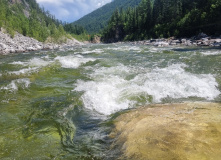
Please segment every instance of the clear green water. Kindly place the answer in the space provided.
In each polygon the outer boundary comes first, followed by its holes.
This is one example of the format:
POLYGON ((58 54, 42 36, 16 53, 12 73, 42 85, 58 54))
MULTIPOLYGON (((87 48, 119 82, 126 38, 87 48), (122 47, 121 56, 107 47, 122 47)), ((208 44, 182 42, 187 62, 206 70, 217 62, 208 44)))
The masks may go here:
POLYGON ((6 56, 0 55, 0 159, 114 159, 118 156, 116 150, 111 150, 110 146, 113 140, 108 137, 111 127, 110 119, 121 111, 127 109, 153 103, 167 103, 189 101, 204 101, 221 102, 221 48, 186 48, 182 47, 158 48, 140 45, 136 46, 115 44, 110 45, 86 45, 86 46, 54 51, 45 51, 16 54, 6 56))

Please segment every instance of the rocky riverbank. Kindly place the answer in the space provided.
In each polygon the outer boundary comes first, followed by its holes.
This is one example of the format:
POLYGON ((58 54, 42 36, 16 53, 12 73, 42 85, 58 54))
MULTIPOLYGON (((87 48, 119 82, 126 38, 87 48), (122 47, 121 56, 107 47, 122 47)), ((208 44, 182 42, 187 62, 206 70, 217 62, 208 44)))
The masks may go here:
POLYGON ((40 42, 32 38, 24 36, 18 33, 15 34, 14 38, 12 38, 9 34, 5 33, 4 34, 3 28, 0 32, 0 54, 5 54, 14 53, 25 52, 41 50, 56 49, 63 48, 71 46, 79 45, 83 45, 84 44, 80 42, 73 38, 74 39, 67 39, 66 43, 61 44, 45 43, 40 42))
POLYGON ((221 143, 221 103, 207 103, 199 102, 197 103, 169 104, 162 104, 152 105, 130 111, 119 116, 115 121, 115 129, 110 136, 115 139, 112 147, 122 152, 120 159, 134 159, 169 160, 173 159, 182 160, 186 159, 190 160, 203 159, 212 159, 216 160, 220 159, 221 155, 220 149, 221 143))
POLYGON ((191 38, 183 38, 177 39, 173 37, 166 39, 165 38, 159 39, 155 39, 139 41, 129 42, 117 42, 120 43, 129 43, 132 45, 151 45, 160 47, 171 46, 181 45, 186 46, 205 46, 216 47, 220 47, 221 45, 221 36, 219 37, 213 37, 209 36, 205 35, 207 34, 201 33, 200 34, 191 38))

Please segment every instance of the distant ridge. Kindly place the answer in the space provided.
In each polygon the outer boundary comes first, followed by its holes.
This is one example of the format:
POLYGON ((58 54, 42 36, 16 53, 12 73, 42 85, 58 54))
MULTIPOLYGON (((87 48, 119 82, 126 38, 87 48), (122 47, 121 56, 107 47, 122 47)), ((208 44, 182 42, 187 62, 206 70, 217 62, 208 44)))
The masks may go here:
POLYGON ((98 9, 83 17, 77 21, 72 23, 75 25, 79 25, 84 27, 88 32, 89 33, 97 33, 106 26, 106 25, 112 14, 116 8, 123 9, 125 9, 129 7, 134 7, 138 5, 141 1, 142 0, 114 0, 114 1, 109 3, 98 9))

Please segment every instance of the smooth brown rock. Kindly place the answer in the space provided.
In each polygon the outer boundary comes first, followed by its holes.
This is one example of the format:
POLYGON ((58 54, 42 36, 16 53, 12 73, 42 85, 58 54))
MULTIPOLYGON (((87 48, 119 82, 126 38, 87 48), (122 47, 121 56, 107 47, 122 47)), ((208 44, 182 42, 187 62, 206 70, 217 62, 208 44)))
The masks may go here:
POLYGON ((200 103, 167 104, 163 104, 151 105, 130 111, 119 116, 115 121, 115 128, 109 136, 116 139, 112 146, 114 148, 121 146, 119 148, 123 153, 120 159, 159 160, 220 160, 221 154, 221 103, 204 103, 198 102, 200 103))

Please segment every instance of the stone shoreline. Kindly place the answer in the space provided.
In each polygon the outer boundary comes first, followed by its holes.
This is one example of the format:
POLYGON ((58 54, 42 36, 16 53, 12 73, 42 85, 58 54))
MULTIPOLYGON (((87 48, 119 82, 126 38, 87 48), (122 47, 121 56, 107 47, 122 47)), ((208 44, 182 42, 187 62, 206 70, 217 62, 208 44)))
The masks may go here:
MULTIPOLYGON (((46 50, 59 49, 68 47, 72 47, 78 45, 84 45, 85 43, 80 42, 73 38, 74 39, 67 39, 67 42, 62 44, 47 43, 43 43, 36 40, 36 39, 24 36, 23 35, 18 33, 12 39, 9 34, 5 33, 4 32, 2 28, 0 31, 0 54, 6 55, 12 53, 30 52, 31 51, 46 50)), ((182 46, 200 46, 217 47, 221 47, 221 37, 210 37, 205 34, 201 33, 199 35, 189 39, 184 38, 178 39, 173 38, 164 39, 166 38, 159 39, 155 39, 139 41, 119 42, 116 43, 120 44, 128 44, 128 43, 132 45, 150 45, 158 47, 175 46, 179 45, 182 46)), ((100 43, 98 42, 93 42, 96 43, 100 43)))
POLYGON ((197 36, 190 38, 183 38, 177 39, 173 37, 166 39, 164 38, 160 39, 142 40, 144 41, 119 42, 117 43, 128 43, 132 45, 150 45, 159 47, 174 46, 180 45, 183 46, 201 46, 216 47, 220 47, 221 45, 221 36, 219 37, 212 37, 205 35, 207 34, 202 33, 197 36))
POLYGON ((75 39, 67 39, 67 42, 62 44, 44 43, 37 41, 36 39, 24 36, 23 35, 18 33, 12 39, 11 36, 9 34, 5 33, 2 31, 0 31, 0 54, 6 55, 12 53, 17 53, 34 51, 43 50, 49 50, 62 48, 74 46, 79 45, 83 45, 83 43, 78 41, 75 39))

